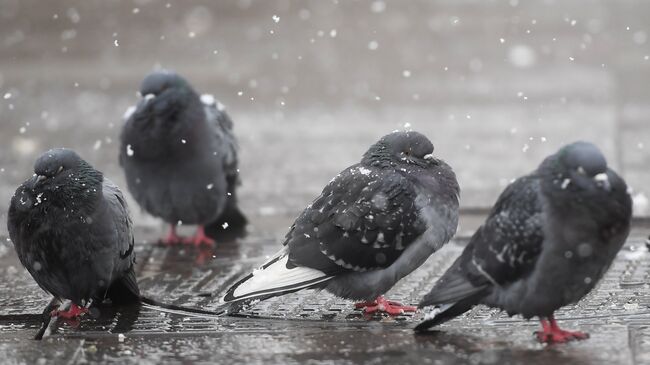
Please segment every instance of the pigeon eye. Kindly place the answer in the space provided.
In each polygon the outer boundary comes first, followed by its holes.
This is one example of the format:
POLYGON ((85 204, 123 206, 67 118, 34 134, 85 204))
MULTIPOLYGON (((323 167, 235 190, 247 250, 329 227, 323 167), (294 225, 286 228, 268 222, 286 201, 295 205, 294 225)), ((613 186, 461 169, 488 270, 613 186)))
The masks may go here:
POLYGON ((576 170, 579 174, 584 175, 586 175, 586 172, 582 166, 579 166, 576 170))

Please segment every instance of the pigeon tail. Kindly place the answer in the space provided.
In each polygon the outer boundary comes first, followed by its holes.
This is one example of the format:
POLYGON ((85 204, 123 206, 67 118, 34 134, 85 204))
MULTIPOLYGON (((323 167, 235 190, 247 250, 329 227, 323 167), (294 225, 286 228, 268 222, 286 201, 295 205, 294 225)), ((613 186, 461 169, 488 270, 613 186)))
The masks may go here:
POLYGON ((210 316, 221 316, 227 314, 227 306, 220 305, 214 309, 210 310, 206 310, 197 308, 165 303, 147 296, 140 296, 140 302, 147 305, 151 308, 158 311, 163 312, 181 314, 191 315, 210 316))
POLYGON ((241 280, 229 288, 221 302, 234 304, 249 302, 253 300, 262 300, 281 295, 316 286, 333 278, 333 276, 324 273, 318 270, 306 267, 296 266, 287 267, 288 259, 287 249, 285 247, 263 265, 241 280))
POLYGON ((491 286, 487 280, 483 283, 479 284, 475 284, 469 281, 462 273, 460 266, 460 260, 457 260, 452 266, 438 281, 430 292, 424 296, 418 306, 421 308, 426 306, 446 304, 459 302, 468 298, 476 297, 477 299, 483 296, 484 292, 491 286))
POLYGON ((247 218, 245 216, 237 206, 233 204, 229 204, 225 207, 225 211, 221 214, 217 220, 205 226, 206 234, 211 237, 220 242, 227 241, 231 241, 238 238, 244 237, 246 234, 246 226, 248 222, 247 218))
POLYGON ((452 319, 466 312, 478 303, 478 294, 454 303, 443 304, 436 306, 436 308, 425 316, 423 321, 417 325, 414 329, 417 332, 423 332, 432 327, 439 325, 452 319))
POLYGON ((107 291, 106 296, 111 299, 112 303, 117 304, 130 304, 139 302, 141 297, 133 267, 121 277, 113 282, 107 291))
POLYGON ((425 316, 425 320, 415 327, 415 331, 421 332, 426 330, 431 327, 439 325, 464 313, 480 302, 491 286, 486 283, 478 286, 467 280, 461 272, 460 267, 460 260, 458 259, 436 284, 432 290, 422 299, 418 306, 420 308, 435 305, 435 309, 425 316))

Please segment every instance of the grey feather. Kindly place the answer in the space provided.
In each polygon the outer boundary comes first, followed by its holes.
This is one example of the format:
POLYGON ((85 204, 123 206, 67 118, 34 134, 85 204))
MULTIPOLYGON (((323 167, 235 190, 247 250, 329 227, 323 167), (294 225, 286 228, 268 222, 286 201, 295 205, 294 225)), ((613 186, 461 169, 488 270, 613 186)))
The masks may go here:
POLYGON ((610 265, 629 233, 631 216, 631 201, 625 182, 612 170, 608 168, 604 156, 593 144, 577 142, 566 146, 544 160, 536 171, 513 182, 500 196, 484 224, 478 229, 461 255, 451 268, 435 283, 431 292, 424 297, 419 306, 463 304, 454 306, 453 316, 441 311, 444 320, 428 321, 429 326, 450 319, 477 304, 483 304, 505 310, 511 315, 520 314, 527 318, 535 316, 548 317, 561 307, 578 301, 594 287, 610 265))
POLYGON ((133 112, 128 117, 121 134, 120 162, 125 171, 128 187, 138 204, 145 210, 169 223, 206 224, 217 221, 222 216, 236 216, 241 225, 247 223, 236 204, 236 188, 240 184, 238 168, 237 145, 233 132, 233 123, 218 102, 210 98, 201 98, 187 82, 178 75, 167 71, 158 71, 147 76, 143 81, 140 92, 145 95, 133 112))
POLYGON ((8 229, 20 261, 43 289, 61 299, 69 299, 75 304, 83 306, 91 299, 100 302, 109 297, 115 302, 125 302, 138 301, 140 296, 133 272, 135 259, 132 225, 124 198, 118 188, 98 171, 94 169, 71 150, 55 149, 45 153, 37 160, 34 171, 36 175, 23 183, 17 190, 11 201, 8 217, 8 229))
MULTIPOLYGON (((283 250, 288 256, 287 268, 306 268, 318 270, 330 278, 312 286, 324 289, 342 298, 371 300, 386 292, 399 280, 413 271, 455 234, 458 221, 459 187, 451 167, 442 161, 433 157, 433 144, 423 135, 416 132, 395 132, 384 137, 368 150, 360 163, 350 167, 335 177, 323 190, 320 196, 300 214, 287 234, 283 250)), ((232 293, 241 282, 228 291, 232 293)), ((261 293, 265 288, 257 288, 261 293)))

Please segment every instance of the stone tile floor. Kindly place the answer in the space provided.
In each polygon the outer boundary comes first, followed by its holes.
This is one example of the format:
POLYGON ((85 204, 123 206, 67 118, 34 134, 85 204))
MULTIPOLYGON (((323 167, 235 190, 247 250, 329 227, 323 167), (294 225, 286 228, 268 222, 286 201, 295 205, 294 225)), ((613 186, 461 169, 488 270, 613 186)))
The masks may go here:
MULTIPOLYGON (((324 293, 304 291, 261 302, 245 309, 236 317, 217 317, 168 313, 147 305, 114 309, 104 308, 94 317, 83 318, 80 322, 52 322, 45 337, 41 342, 32 339, 42 325, 41 313, 51 299, 41 291, 18 262, 9 243, 3 246, 0 258, 0 329, 0 357, 7 363, 43 364, 48 363, 187 363, 191 362, 246 363, 380 363, 386 362, 448 364, 515 364, 524 362, 532 364, 643 364, 650 360, 650 256, 644 242, 648 229, 648 223, 639 221, 628 242, 598 287, 577 305, 566 307, 557 314, 563 327, 584 329, 592 334, 589 340, 570 344, 546 347, 536 343, 532 334, 538 323, 516 317, 510 318, 495 310, 479 307, 429 334, 416 335, 411 330, 423 313, 393 317, 374 316, 368 317, 353 309, 352 303, 324 293)), ((173 304, 208 309, 215 308, 217 300, 228 285, 258 265, 279 246, 253 229, 249 236, 239 241, 222 243, 213 250, 175 247, 170 248, 148 243, 138 244, 138 275, 142 291, 147 296, 173 304)), ((460 237, 432 256, 422 267, 399 283, 388 295, 393 299, 415 304, 463 247, 467 239, 460 237)), ((155 232, 148 230, 138 236, 153 239, 155 232)))

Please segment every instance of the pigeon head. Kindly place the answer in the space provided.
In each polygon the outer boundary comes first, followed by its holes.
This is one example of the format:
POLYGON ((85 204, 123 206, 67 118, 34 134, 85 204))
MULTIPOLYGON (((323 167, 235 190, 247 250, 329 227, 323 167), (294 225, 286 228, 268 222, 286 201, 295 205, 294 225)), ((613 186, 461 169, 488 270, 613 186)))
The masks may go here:
POLYGON ((163 70, 153 72, 146 76, 141 84, 139 93, 142 97, 130 118, 134 119, 135 126, 142 133, 155 135, 175 134, 171 129, 179 128, 179 125, 187 124, 187 121, 203 117, 203 108, 199 96, 185 79, 179 75, 170 71, 163 70))
POLYGON ((419 132, 411 131, 397 131, 383 137, 366 152, 363 161, 375 164, 388 163, 392 165, 405 163, 417 165, 423 167, 432 164, 436 164, 439 162, 433 155, 434 147, 428 138, 419 132))
POLYGON ((179 75, 171 71, 162 70, 160 71, 155 71, 146 76, 142 82, 139 91, 141 95, 145 97, 157 96, 168 90, 185 91, 192 91, 191 87, 187 81, 179 75))
POLYGON ((171 71, 156 71, 143 78, 139 93, 143 96, 135 108, 129 113, 121 135, 122 149, 127 154, 122 156, 141 160, 145 159, 166 158, 170 155, 185 153, 189 150, 183 141, 188 140, 195 141, 211 132, 207 130, 205 105, 201 101, 200 97, 183 77, 171 71))
POLYGON ((607 162, 600 150, 594 144, 586 142, 575 142, 561 148, 555 156, 555 162, 552 168, 557 176, 562 176, 563 180, 559 182, 561 189, 566 189, 570 186, 575 189, 579 189, 587 191, 594 191, 598 189, 608 191, 610 190, 610 185, 609 178, 607 173, 608 169, 607 162))
POLYGON ((102 173, 94 169, 72 150, 63 148, 56 148, 43 153, 36 161, 34 167, 35 176, 26 181, 21 187, 23 198, 33 201, 47 200, 51 203, 64 206, 75 205, 75 200, 79 198, 97 196, 101 193, 101 186, 103 178, 102 173))
POLYGON ((34 171, 40 181, 55 177, 65 170, 73 169, 79 166, 85 162, 79 157, 77 153, 72 150, 63 148, 56 149, 51 149, 40 156, 36 161, 34 167, 34 171))

